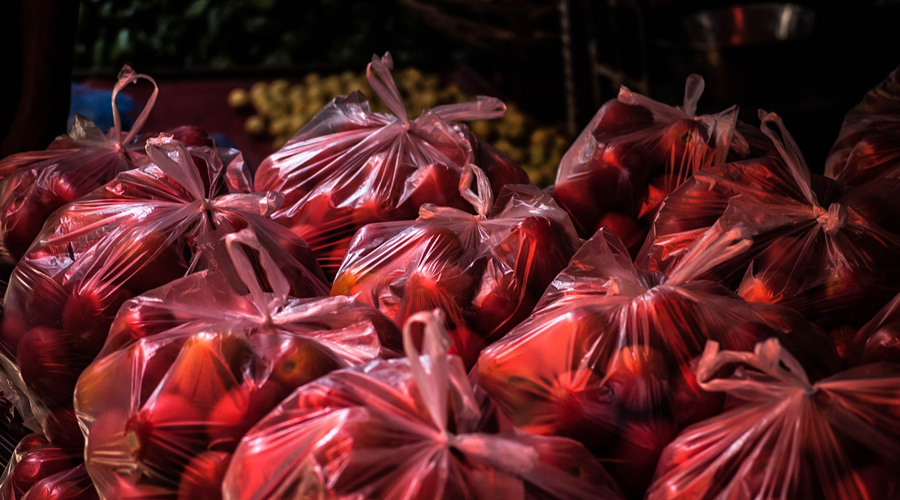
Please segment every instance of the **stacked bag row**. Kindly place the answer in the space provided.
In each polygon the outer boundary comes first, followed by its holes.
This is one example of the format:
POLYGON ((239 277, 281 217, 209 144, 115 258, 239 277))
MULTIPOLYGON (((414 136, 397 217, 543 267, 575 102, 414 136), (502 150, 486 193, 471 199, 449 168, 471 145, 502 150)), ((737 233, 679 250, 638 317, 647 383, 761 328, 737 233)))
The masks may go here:
MULTIPOLYGON (((337 98, 253 173, 238 151, 218 148, 203 132, 187 126, 158 134, 140 134, 156 91, 131 130, 104 133, 83 120, 45 151, 15 155, 0 162, 0 247, 8 276, 0 335, 0 407, 9 463, 0 481, 0 499, 246 499, 297 498, 469 499, 894 498, 900 491, 894 472, 900 462, 900 209, 900 81, 895 73, 848 114, 823 176, 812 174, 779 116, 761 111, 759 129, 737 120, 737 106, 715 114, 697 114, 703 79, 689 77, 682 106, 668 106, 627 90, 603 106, 562 160, 555 185, 544 192, 530 185, 523 171, 459 122, 500 117, 506 107, 495 98, 434 108, 410 120, 390 71, 388 54, 368 65, 368 82, 392 113, 374 113, 359 93, 337 98)), ((145 77, 125 68, 112 97, 129 84, 145 77)))

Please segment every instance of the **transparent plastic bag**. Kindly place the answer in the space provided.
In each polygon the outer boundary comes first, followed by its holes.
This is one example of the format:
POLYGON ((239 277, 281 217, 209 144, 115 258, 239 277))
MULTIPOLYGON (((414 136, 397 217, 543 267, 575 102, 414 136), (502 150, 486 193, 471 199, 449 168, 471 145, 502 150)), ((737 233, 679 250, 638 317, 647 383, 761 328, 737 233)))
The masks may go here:
POLYGON ((246 230, 225 236, 226 253, 236 277, 209 270, 188 276, 126 303, 115 320, 105 347, 94 363, 83 372, 75 391, 76 414, 86 437, 87 468, 104 498, 122 498, 126 491, 148 488, 168 498, 219 498, 219 483, 235 446, 247 430, 299 386, 331 371, 382 357, 395 357, 401 349, 400 331, 378 311, 346 297, 291 298, 289 281, 252 232, 246 230), (259 253, 260 272, 254 271, 250 252, 259 253))
POLYGON ((673 499, 744 499, 789 500, 793 499, 862 500, 898 498, 900 487, 896 473, 900 462, 900 366, 886 363, 863 365, 815 382, 809 380, 801 365, 773 338, 757 345, 751 353, 720 350, 718 343, 710 342, 699 362, 697 373, 698 384, 706 390, 723 392, 745 403, 727 412, 689 428, 667 447, 660 461, 654 482, 646 496, 648 500, 673 499), (730 378, 717 375, 721 368, 733 364, 742 366, 730 378))
POLYGON ((830 374, 839 366, 831 341, 796 312, 777 306, 747 303, 716 283, 694 279, 711 266, 744 250, 751 242, 736 230, 721 239, 707 241, 667 276, 635 268, 622 241, 603 228, 578 251, 567 268, 552 283, 531 317, 482 352, 474 371, 477 382, 520 429, 531 434, 564 436, 579 440, 599 456, 608 459, 611 472, 629 496, 641 496, 651 478, 659 454, 680 428, 721 412, 723 403, 721 396, 698 388, 691 369, 709 339, 736 348, 749 348, 765 338, 778 337, 793 348, 817 375, 830 374))
POLYGON ((896 68, 880 85, 866 94, 862 102, 848 112, 843 123, 837 139, 826 161, 826 175, 849 185, 860 185, 877 178, 900 178, 900 72, 896 68))
POLYGON ((580 235, 590 237, 599 227, 605 227, 618 235, 632 252, 638 249, 646 234, 647 227, 665 196, 694 173, 706 167, 724 162, 730 150, 737 117, 737 106, 713 115, 695 115, 696 106, 704 87, 703 78, 692 74, 687 80, 683 105, 676 107, 665 105, 622 87, 617 98, 605 103, 563 157, 557 174, 553 197, 571 214, 580 235))
POLYGON ((415 312, 440 308, 447 313, 455 353, 470 367, 484 346, 500 337, 529 315, 546 287, 574 254, 580 242, 567 214, 547 195, 531 185, 506 186, 495 203, 487 176, 477 167, 468 165, 461 179, 460 192, 475 208, 475 215, 454 207, 422 206, 418 220, 407 222, 389 222, 365 226, 354 237, 332 287, 332 295, 349 295, 378 308, 401 325, 415 312), (475 180, 476 191, 469 185, 475 180))
POLYGON ((584 448, 571 440, 513 434, 498 421, 496 412, 471 384, 459 358, 446 353, 449 341, 443 328, 444 320, 437 311, 414 314, 404 328, 404 344, 407 355, 405 359, 377 360, 352 368, 336 371, 301 388, 255 426, 240 443, 225 478, 223 489, 225 500, 281 498, 338 499, 496 499, 614 499, 622 497, 612 479, 584 448), (421 353, 414 337, 421 330, 421 353))
MULTIPOLYGON (((144 141, 138 135, 156 101, 158 89, 154 80, 149 76, 135 73, 130 67, 124 66, 112 93, 112 105, 115 127, 106 134, 89 121, 79 116, 68 135, 60 136, 48 150, 17 154, 0 162, 0 215, 0 257, 10 269, 24 254, 40 231, 44 223, 55 210, 88 194, 114 178, 120 172, 147 165, 150 161, 144 150, 144 141), (145 79, 154 85, 154 90, 131 130, 123 133, 115 97, 126 87, 140 79, 145 79)), ((190 146, 213 145, 205 133, 193 127, 180 127, 169 132, 190 146)))
POLYGON ((19 442, 0 480, 0 500, 95 500, 99 498, 93 484, 85 471, 83 460, 83 448, 64 448, 48 443, 45 437, 39 434, 28 434, 19 442))
POLYGON ((776 114, 761 112, 762 129, 778 148, 780 155, 710 168, 696 175, 667 198, 636 261, 641 267, 663 271, 677 264, 687 253, 697 239, 709 232, 724 232, 738 226, 745 227, 755 244, 745 252, 711 270, 708 277, 735 287, 740 295, 750 301, 782 304, 797 309, 830 331, 843 327, 857 328, 867 321, 900 290, 900 184, 899 179, 879 179, 857 187, 846 186, 826 177, 811 174, 797 146, 776 114))
MULTIPOLYGON (((37 416, 48 438, 77 438, 71 396, 78 376, 99 351, 107 337, 110 324, 120 305, 131 297, 157 287, 206 266, 199 248, 210 239, 251 226, 264 242, 296 254, 298 261, 315 264, 305 243, 283 227, 267 218, 279 203, 277 193, 229 193, 230 189, 250 185, 240 180, 245 174, 239 156, 225 168, 216 153, 208 147, 188 148, 167 136, 148 141, 147 152, 155 164, 125 172, 88 196, 59 210, 44 228, 38 240, 16 267, 6 294, 0 350, 4 372, 27 397, 31 412, 37 416)), ((307 291, 316 296, 327 288, 320 269, 309 269, 309 280, 320 280, 307 291)))
MULTIPOLYGON (((505 104, 494 98, 481 97, 475 102, 434 107, 411 121, 390 72, 392 65, 390 54, 380 58, 374 57, 368 68, 368 79, 376 95, 387 105, 392 114, 374 113, 359 92, 335 99, 324 108, 280 150, 263 161, 255 175, 256 188, 284 192, 286 203, 274 216, 311 244, 326 274, 332 276, 339 266, 351 237, 362 225, 381 221, 414 219, 423 203, 469 208, 456 189, 463 167, 474 160, 473 151, 481 146, 471 142, 474 136, 463 128, 453 126, 450 122, 496 118, 505 114, 505 104)), ((487 154, 478 155, 487 164, 479 164, 489 175, 497 188, 508 183, 529 183, 524 171, 488 147, 487 154)))

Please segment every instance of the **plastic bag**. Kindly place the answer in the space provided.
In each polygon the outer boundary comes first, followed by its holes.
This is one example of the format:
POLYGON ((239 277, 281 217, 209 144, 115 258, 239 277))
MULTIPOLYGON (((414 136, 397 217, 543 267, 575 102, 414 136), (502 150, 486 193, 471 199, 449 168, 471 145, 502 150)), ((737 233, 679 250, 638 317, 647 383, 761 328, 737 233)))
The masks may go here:
POLYGON ((665 105, 622 87, 617 98, 603 105, 562 159, 557 174, 553 197, 571 214, 580 235, 590 237, 599 227, 605 227, 618 235, 633 252, 638 249, 646 234, 646 225, 651 221, 664 197, 695 172, 711 165, 723 163, 729 151, 737 117, 737 106, 713 115, 695 115, 696 106, 704 87, 703 78, 693 74, 686 81, 684 104, 679 107, 665 105))
POLYGON ((405 359, 381 360, 334 372, 301 388, 266 417, 242 440, 227 471, 223 488, 225 499, 304 498, 430 499, 441 498, 492 499, 613 499, 622 497, 613 481, 583 447, 568 439, 525 436, 499 429, 495 410, 471 385, 460 359, 445 352, 450 343, 442 326, 444 320, 437 311, 414 314, 404 328, 405 359), (414 338, 421 325, 421 353, 414 338))
POLYGON ((529 315, 546 287, 574 254, 580 242, 567 214, 547 195, 531 185, 506 186, 495 204, 487 176, 478 167, 467 166, 461 180, 460 191, 476 210, 475 215, 457 208, 424 205, 416 221, 373 224, 362 228, 353 239, 332 287, 332 294, 349 295, 378 308, 401 325, 415 312, 440 308, 447 313, 455 353, 470 367, 484 346, 500 337, 529 315), (475 192, 470 185, 474 179, 476 184, 475 192))
POLYGON ((888 362, 900 364, 900 294, 892 300, 869 322, 856 333, 850 355, 851 364, 861 364, 877 362, 888 362))
MULTIPOLYGON (((324 108, 281 149, 262 162, 255 176, 257 188, 285 193, 285 204, 274 216, 311 244, 326 274, 332 276, 339 266, 351 237, 363 225, 379 221, 415 219, 419 206, 425 203, 468 208, 456 189, 462 168, 473 160, 473 150, 481 146, 472 142, 473 136, 462 128, 455 128, 448 122, 497 118, 505 113, 505 105, 497 99, 482 97, 475 102, 437 107, 423 112, 417 119, 410 121, 390 72, 392 65, 390 54, 381 58, 374 57, 368 68, 367 75, 372 88, 393 114, 372 113, 360 92, 335 99, 324 108)), ((489 148, 488 153, 479 155, 484 164, 479 164, 489 175, 495 188, 510 183, 528 183, 527 175, 518 167, 489 148)))
MULTIPOLYGON (((69 134, 59 137, 49 150, 17 154, 0 162, 0 215, 0 257, 10 269, 24 254, 40 231, 44 223, 55 210, 86 195, 114 178, 118 173, 149 164, 149 159, 144 151, 144 141, 137 135, 155 104, 158 89, 154 80, 147 75, 137 74, 126 65, 120 73, 112 94, 112 105, 115 127, 106 134, 85 118, 78 117, 69 134), (132 129, 126 133, 122 131, 116 100, 117 94, 127 86, 143 78, 153 84, 154 90, 132 129)), ((213 145, 205 133, 193 127, 182 127, 171 132, 190 146, 213 145)))
POLYGON ((896 474, 900 462, 900 365, 870 364, 845 371, 811 384, 802 367, 775 339, 768 339, 750 352, 720 351, 718 343, 710 342, 699 363, 696 379, 705 390, 723 392, 745 403, 728 412, 687 429, 664 451, 654 482, 647 495, 647 499, 795 499, 858 500, 898 498, 900 488, 896 474), (731 378, 716 375, 720 368, 734 363, 742 365, 731 378))
MULTIPOLYGON (((5 373, 28 397, 32 412, 40 419, 46 435, 74 438, 81 434, 58 429, 73 429, 72 394, 78 375, 93 359, 105 342, 112 319, 121 304, 131 297, 205 267, 199 247, 206 241, 249 226, 275 250, 276 243, 297 254, 297 259, 315 265, 307 245, 289 231, 267 218, 280 201, 276 193, 228 193, 227 186, 244 186, 242 164, 237 158, 226 170, 211 148, 188 148, 168 137, 149 140, 146 151, 155 164, 123 173, 102 188, 57 212, 55 218, 47 223, 39 239, 15 268, 6 296, 0 350, 5 373)), ((307 283, 321 280, 307 289, 314 296, 326 289, 320 269, 309 269, 307 283)))
POLYGON ((0 482, 0 500, 95 500, 99 498, 95 489, 85 470, 83 462, 83 450, 79 448, 67 449, 51 444, 40 434, 31 434, 24 437, 18 444, 0 482))
POLYGON ((900 290, 900 184, 898 179, 880 179, 858 187, 848 187, 828 178, 811 174, 795 143, 776 114, 761 112, 762 129, 779 149, 779 156, 714 167, 696 175, 667 198, 636 261, 642 267, 664 271, 683 258, 697 239, 708 231, 723 232, 738 226, 745 227, 755 243, 747 252, 711 270, 710 278, 733 285, 741 296, 750 301, 782 304, 796 309, 829 330, 845 327, 857 328, 868 320, 900 290), (779 131, 772 130, 770 124, 776 124, 779 131))
POLYGON ((622 241, 603 228, 578 251, 567 268, 552 283, 532 316, 482 353, 475 368, 476 380, 520 429, 532 434, 565 436, 579 440, 599 456, 609 459, 610 471, 630 496, 640 496, 651 478, 659 454, 680 428, 721 412, 722 397, 699 389, 691 371, 694 359, 701 354, 708 339, 736 348, 749 348, 767 337, 779 337, 796 349, 817 374, 828 374, 838 368, 837 358, 829 339, 798 314, 783 307, 747 303, 714 282, 693 279, 717 262, 742 251, 750 242, 736 231, 719 240, 709 241, 667 276, 635 268, 622 241))
POLYGON ((401 348, 400 331, 378 311, 346 297, 302 299, 289 296, 289 281, 252 232, 245 230, 225 237, 229 265, 238 276, 205 271, 188 276, 126 303, 119 312, 101 356, 82 374, 75 391, 76 414, 85 433, 88 469, 104 498, 122 498, 123 492, 148 487, 174 498, 218 498, 218 487, 232 451, 247 430, 299 386, 337 368, 358 364, 375 358, 396 356, 401 348), (254 273, 249 251, 258 252, 262 271, 254 273))
POLYGON ((847 113, 838 137, 826 161, 826 175, 849 185, 860 185, 877 178, 900 178, 900 72, 896 68, 880 85, 866 94, 862 102, 847 113))

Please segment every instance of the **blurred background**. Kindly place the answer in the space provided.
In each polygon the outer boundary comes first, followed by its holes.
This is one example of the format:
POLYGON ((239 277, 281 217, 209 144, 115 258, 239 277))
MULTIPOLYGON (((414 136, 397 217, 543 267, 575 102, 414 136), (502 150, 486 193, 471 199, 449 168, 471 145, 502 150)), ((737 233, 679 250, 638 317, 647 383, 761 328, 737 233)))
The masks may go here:
MULTIPOLYGON (((161 129, 184 124, 197 125, 242 149, 254 165, 284 142, 331 98, 357 88, 373 98, 365 80, 365 67, 373 54, 393 53, 395 74, 413 117, 424 107, 464 100, 482 93, 503 98, 511 108, 505 120, 473 125, 474 130, 530 169, 536 183, 552 182, 553 169, 568 145, 604 101, 613 98, 621 84, 670 104, 681 104, 686 76, 697 72, 706 79, 706 90, 700 101, 700 112, 714 112, 739 103, 742 119, 755 126, 758 107, 779 112, 803 149, 812 168, 819 171, 846 112, 900 63, 900 47, 894 34, 900 18, 900 0, 755 2, 648 0, 398 0, 371 2, 332 0, 81 0, 74 27, 72 110, 110 126, 109 91, 123 63, 156 78, 160 85, 159 99, 144 130, 161 129)), ((133 118, 151 92, 149 84, 129 87, 119 105, 133 118)))

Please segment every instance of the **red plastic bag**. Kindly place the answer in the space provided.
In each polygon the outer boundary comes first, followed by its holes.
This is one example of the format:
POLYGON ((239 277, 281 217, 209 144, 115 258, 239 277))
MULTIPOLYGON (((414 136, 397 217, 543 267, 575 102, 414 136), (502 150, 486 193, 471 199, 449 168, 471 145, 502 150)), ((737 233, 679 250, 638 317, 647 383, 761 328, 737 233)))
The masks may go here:
POLYGON ((641 267, 664 271, 679 262, 701 235, 743 227, 755 243, 749 250, 711 270, 710 278, 733 285, 744 299, 757 302, 777 303, 797 309, 827 329, 856 328, 867 321, 900 290, 900 180, 880 179, 858 187, 848 187, 826 177, 811 174, 797 146, 777 115, 761 113, 762 129, 778 147, 779 155, 711 168, 697 174, 667 198, 636 261, 641 267), (771 129, 770 124, 777 124, 778 132, 771 129))
MULTIPOLYGON (((102 188, 57 212, 55 218, 47 223, 39 239, 16 267, 6 294, 0 352, 6 374, 27 395, 32 411, 39 417, 47 436, 77 437, 79 433, 58 430, 73 428, 75 422, 71 407, 73 390, 78 376, 99 351, 107 337, 110 324, 120 305, 131 297, 205 267, 199 247, 207 240, 250 226, 267 241, 297 254, 297 260, 315 264, 307 246, 289 231, 267 218, 280 201, 276 193, 228 193, 227 186, 244 186, 242 164, 238 157, 226 170, 212 149, 204 147, 186 149, 181 143, 163 136, 148 142, 147 151, 154 165, 124 172, 102 188)), ((308 288, 310 294, 319 294, 326 287, 322 283, 308 288)), ((323 281, 320 269, 310 269, 311 276, 323 281)))
POLYGON ((395 357, 401 348, 400 331, 378 311, 346 297, 301 299, 289 296, 290 282, 252 232, 245 230, 225 237, 228 260, 237 277, 208 270, 188 276, 126 303, 119 312, 102 353, 82 375, 75 390, 75 405, 79 422, 86 435, 87 468, 104 498, 122 498, 126 492, 150 487, 155 493, 174 498, 218 498, 219 483, 235 446, 245 432, 299 386, 332 370, 383 357, 395 357), (256 273, 244 247, 258 253, 262 272, 256 273))
POLYGON ((638 249, 646 234, 646 228, 666 195, 700 169, 724 162, 730 150, 737 114, 737 106, 713 115, 695 115, 696 106, 704 87, 703 79, 695 74, 687 79, 683 106, 673 107, 660 103, 622 87, 617 98, 603 105, 562 159, 556 178, 554 197, 571 215, 580 234, 589 238, 600 226, 615 232, 633 252, 638 249))
MULTIPOLYGON (((12 156, 0 162, 0 215, 0 257, 10 269, 24 254, 40 231, 44 223, 55 210, 88 194, 114 178, 118 173, 149 164, 149 159, 144 151, 144 142, 138 134, 155 103, 158 89, 154 80, 147 75, 137 74, 126 65, 120 73, 112 94, 112 106, 115 128, 105 134, 89 121, 79 116, 69 134, 59 137, 47 151, 28 152, 12 156), (115 96, 126 87, 142 78, 154 85, 154 91, 131 130, 125 134, 122 129, 115 96)), ((171 132, 190 146, 213 145, 205 133, 193 127, 182 127, 171 132)))
POLYGON ((301 388, 266 417, 241 441, 226 475, 223 489, 226 499, 241 500, 272 498, 309 498, 426 499, 443 498, 490 499, 613 499, 622 498, 614 482, 584 448, 568 439, 525 436, 498 429, 497 415, 489 402, 473 389, 460 359, 445 352, 450 343, 442 326, 444 320, 438 311, 414 314, 404 328, 405 359, 381 360, 334 372, 301 388), (421 354, 413 337, 421 323, 421 354))
POLYGON ((900 178, 900 72, 896 68, 880 85, 866 94, 862 102, 847 113, 838 137, 826 161, 826 175, 849 185, 860 185, 877 178, 900 178))
POLYGON ((274 217, 310 243, 327 274, 331 276, 338 269, 352 235, 365 224, 382 221, 414 219, 420 206, 425 203, 468 208, 456 189, 463 167, 473 161, 475 152, 484 149, 477 158, 491 179, 495 192, 507 183, 528 183, 527 174, 493 149, 473 141, 474 136, 463 127, 451 125, 451 121, 477 120, 501 117, 506 106, 498 99, 482 97, 476 102, 438 107, 423 112, 417 119, 410 121, 390 72, 392 61, 387 53, 383 58, 374 57, 368 68, 368 79, 374 91, 394 114, 373 113, 360 93, 335 99, 324 108, 281 149, 262 162, 255 176, 257 189, 283 192, 286 202, 274 217))
POLYGON ((896 473, 900 463, 900 366, 891 364, 870 364, 851 369, 812 383, 798 362, 774 339, 768 339, 750 352, 720 351, 718 343, 710 342, 699 363, 697 377, 700 386, 707 390, 724 392, 743 403, 728 412, 687 429, 664 452, 653 484, 646 497, 650 500, 691 498, 699 500, 733 498, 785 500, 794 499, 859 500, 899 498, 900 486, 896 473), (717 375, 717 370, 734 363, 743 366, 728 378, 717 375))
POLYGON ((716 283, 693 279, 703 274, 706 267, 742 251, 750 242, 737 231, 719 240, 709 241, 668 275, 635 269, 621 240, 603 228, 582 247, 548 289, 533 315, 502 339, 484 349, 475 368, 477 381, 520 429, 531 434, 567 436, 580 441, 598 455, 610 459, 609 468, 628 494, 640 496, 651 478, 659 454, 680 428, 721 412, 723 402, 720 396, 699 389, 691 372, 693 360, 700 355, 708 339, 736 348, 750 348, 762 339, 778 336, 797 350, 818 374, 830 373, 839 365, 829 338, 810 326, 802 316, 783 307, 747 303, 716 283))
POLYGON ((83 450, 79 448, 67 449, 51 444, 41 434, 30 434, 22 439, 18 444, 0 482, 0 500, 95 500, 99 498, 95 489, 85 470, 83 462, 83 450))
POLYGON ((447 313, 454 352, 462 357, 467 366, 471 366, 483 346, 500 337, 529 315, 546 287, 574 254, 580 242, 567 214, 547 195, 531 185, 506 186, 495 204, 487 176, 478 167, 468 166, 461 179, 460 192, 476 209, 475 215, 453 207, 423 206, 416 221, 373 224, 362 228, 353 239, 332 287, 332 294, 349 295, 378 308, 401 325, 415 312, 440 308, 447 313), (477 194, 469 186, 474 178, 477 194))

